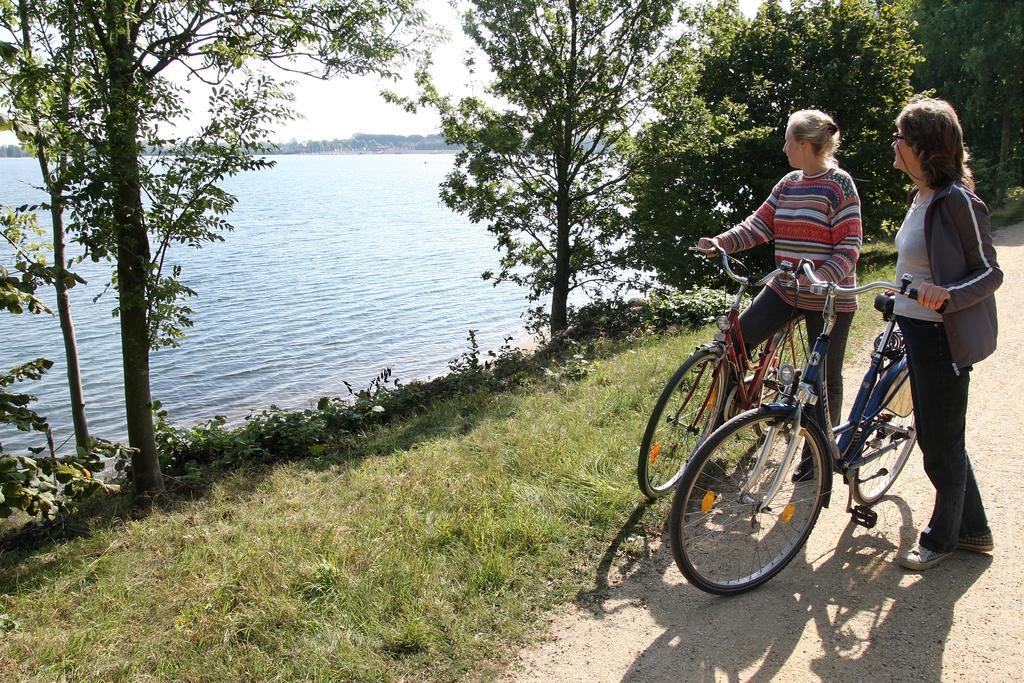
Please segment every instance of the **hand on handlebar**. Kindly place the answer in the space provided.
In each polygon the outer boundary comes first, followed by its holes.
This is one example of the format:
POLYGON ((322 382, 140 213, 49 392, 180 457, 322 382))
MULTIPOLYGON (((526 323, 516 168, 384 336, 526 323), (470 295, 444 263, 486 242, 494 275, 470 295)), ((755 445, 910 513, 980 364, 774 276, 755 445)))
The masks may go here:
POLYGON ((698 240, 697 244, 688 248, 691 251, 697 251, 708 257, 720 256, 723 270, 728 277, 746 287, 754 286, 759 287, 763 285, 780 273, 782 269, 777 269, 759 279, 739 276, 733 270, 730 265, 730 256, 721 245, 716 238, 703 237, 698 240))
POLYGON ((918 288, 918 293, 917 300, 919 305, 927 309, 936 310, 943 308, 951 296, 948 290, 940 286, 930 283, 922 283, 918 288))
POLYGON ((716 238, 700 237, 695 245, 695 249, 705 256, 710 258, 715 256, 721 248, 716 238))

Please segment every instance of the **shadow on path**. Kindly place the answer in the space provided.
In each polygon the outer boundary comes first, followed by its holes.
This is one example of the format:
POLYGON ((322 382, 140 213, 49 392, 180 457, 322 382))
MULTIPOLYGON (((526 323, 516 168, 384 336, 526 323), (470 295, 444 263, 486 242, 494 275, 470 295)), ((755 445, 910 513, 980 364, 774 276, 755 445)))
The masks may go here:
MULTIPOLYGON (((619 546, 629 536, 641 509, 632 516, 608 551, 598 571, 595 589, 581 598, 581 606, 601 620, 623 610, 642 605, 654 619, 660 633, 634 661, 622 677, 622 681, 683 680, 772 680, 791 668, 795 660, 805 660, 795 670, 808 669, 823 680, 861 680, 902 678, 917 680, 941 680, 946 638, 953 624, 955 603, 991 564, 991 557, 961 552, 934 569, 920 574, 906 573, 891 561, 917 541, 910 509, 902 498, 889 496, 881 501, 884 527, 890 529, 890 536, 847 523, 833 549, 809 559, 806 547, 778 576, 754 591, 729 598, 706 594, 682 581, 672 559, 666 534, 660 549, 611 593, 606 579, 619 546), (899 528, 899 548, 890 539, 899 528)), ((825 524, 811 535, 827 533, 833 525, 825 524)), ((833 507, 829 516, 846 513, 833 507)))

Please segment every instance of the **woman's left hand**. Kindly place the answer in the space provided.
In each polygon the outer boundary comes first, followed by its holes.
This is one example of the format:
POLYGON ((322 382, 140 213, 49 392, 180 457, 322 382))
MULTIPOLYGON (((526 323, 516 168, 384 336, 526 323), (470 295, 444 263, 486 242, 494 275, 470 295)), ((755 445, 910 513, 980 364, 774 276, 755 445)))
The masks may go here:
POLYGON ((918 290, 918 304, 927 309, 937 310, 943 306, 950 298, 950 293, 944 287, 929 283, 922 283, 918 290))

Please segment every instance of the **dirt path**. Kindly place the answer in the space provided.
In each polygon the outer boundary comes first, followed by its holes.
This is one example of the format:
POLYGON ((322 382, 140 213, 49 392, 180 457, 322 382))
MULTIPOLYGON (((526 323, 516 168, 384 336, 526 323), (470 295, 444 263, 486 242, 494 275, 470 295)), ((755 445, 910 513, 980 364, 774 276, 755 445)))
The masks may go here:
MULTIPOLYGON (((688 585, 674 565, 667 544, 657 548, 652 557, 622 570, 603 564, 595 579, 595 597, 552 618, 545 640, 521 653, 506 677, 516 681, 907 680, 1017 680, 1024 665, 1024 533, 1024 449, 1021 435, 1024 409, 1024 223, 996 232, 996 244, 1006 279, 997 296, 1001 328, 998 351, 973 372, 968 422, 968 446, 993 529, 997 548, 991 557, 963 552, 923 574, 906 573, 893 563, 893 557, 911 547, 931 511, 933 493, 916 452, 888 498, 878 504, 879 523, 872 531, 853 525, 844 511, 846 487, 838 481, 832 507, 824 511, 805 549, 780 575, 754 592, 731 598, 714 598, 688 585)), ((847 384, 856 388, 863 367, 851 362, 847 384)))

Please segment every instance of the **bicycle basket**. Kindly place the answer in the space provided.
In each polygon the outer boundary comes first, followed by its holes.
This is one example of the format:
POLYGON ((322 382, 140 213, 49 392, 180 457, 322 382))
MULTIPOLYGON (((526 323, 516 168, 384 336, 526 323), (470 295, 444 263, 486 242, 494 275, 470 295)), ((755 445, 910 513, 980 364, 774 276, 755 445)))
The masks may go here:
POLYGON ((905 370, 899 378, 889 388, 883 402, 887 410, 901 417, 907 417, 913 412, 913 402, 910 382, 905 370))

